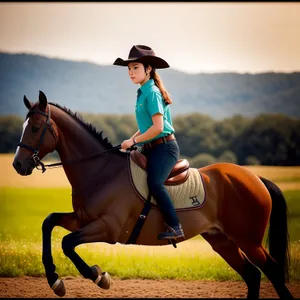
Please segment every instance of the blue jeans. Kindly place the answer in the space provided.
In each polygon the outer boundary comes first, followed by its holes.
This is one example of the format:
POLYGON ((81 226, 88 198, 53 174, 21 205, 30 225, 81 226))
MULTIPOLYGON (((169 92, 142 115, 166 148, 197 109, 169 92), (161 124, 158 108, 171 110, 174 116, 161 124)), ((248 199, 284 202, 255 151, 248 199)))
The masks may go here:
POLYGON ((156 202, 161 211, 165 221, 171 227, 179 225, 179 220, 175 211, 173 203, 168 192, 165 187, 164 183, 168 177, 172 169, 178 160, 179 158, 180 151, 176 140, 172 140, 166 143, 159 144, 151 148, 146 149, 142 152, 147 158, 147 171, 148 173, 147 182, 149 190, 156 202))

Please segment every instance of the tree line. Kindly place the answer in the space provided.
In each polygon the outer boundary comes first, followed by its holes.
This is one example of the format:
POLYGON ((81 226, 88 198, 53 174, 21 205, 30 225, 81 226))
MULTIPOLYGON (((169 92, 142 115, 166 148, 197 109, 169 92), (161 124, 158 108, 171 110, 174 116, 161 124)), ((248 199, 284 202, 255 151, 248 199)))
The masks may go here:
MULTIPOLYGON (((241 115, 237 115, 221 120, 216 120, 208 115, 197 113, 190 114, 178 115, 173 118, 173 124, 176 131, 175 135, 180 147, 181 157, 187 158, 193 167, 200 167, 214 163, 219 161, 236 163, 242 165, 264 165, 287 166, 300 165, 300 120, 281 114, 262 114, 252 118, 246 117, 241 115)), ((120 144, 125 139, 131 136, 137 129, 134 115, 94 114, 81 113, 81 115, 85 121, 94 125, 99 131, 103 131, 103 135, 114 145, 120 144)), ((1 138, 0 149, 0 153, 14 153, 21 136, 24 119, 15 115, 0 116, 0 134, 1 138)), ((53 156, 58 158, 57 152, 54 152, 53 156)))

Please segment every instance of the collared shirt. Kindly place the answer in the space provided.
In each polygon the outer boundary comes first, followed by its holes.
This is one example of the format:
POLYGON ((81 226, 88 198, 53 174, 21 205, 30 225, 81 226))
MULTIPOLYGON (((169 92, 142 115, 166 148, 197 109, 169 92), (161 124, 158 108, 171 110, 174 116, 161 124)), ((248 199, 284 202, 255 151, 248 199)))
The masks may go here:
POLYGON ((160 134, 153 138, 149 140, 145 141, 139 144, 142 144, 167 135, 171 134, 175 132, 172 122, 170 107, 171 106, 166 104, 159 89, 155 84, 153 79, 150 79, 143 85, 137 91, 138 95, 135 109, 136 121, 141 134, 147 131, 153 124, 152 120, 152 116, 158 113, 163 114, 163 130, 160 134))

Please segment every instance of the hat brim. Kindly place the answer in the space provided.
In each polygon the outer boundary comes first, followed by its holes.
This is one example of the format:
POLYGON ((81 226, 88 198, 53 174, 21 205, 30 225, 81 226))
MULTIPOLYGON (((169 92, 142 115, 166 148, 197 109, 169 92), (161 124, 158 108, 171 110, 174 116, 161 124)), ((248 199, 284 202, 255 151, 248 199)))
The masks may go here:
POLYGON ((166 61, 159 57, 155 56, 143 56, 139 58, 135 58, 124 60, 120 58, 117 58, 113 64, 113 65, 122 66, 128 66, 129 63, 133 62, 148 63, 154 67, 154 68, 159 69, 169 68, 170 67, 168 63, 166 61))

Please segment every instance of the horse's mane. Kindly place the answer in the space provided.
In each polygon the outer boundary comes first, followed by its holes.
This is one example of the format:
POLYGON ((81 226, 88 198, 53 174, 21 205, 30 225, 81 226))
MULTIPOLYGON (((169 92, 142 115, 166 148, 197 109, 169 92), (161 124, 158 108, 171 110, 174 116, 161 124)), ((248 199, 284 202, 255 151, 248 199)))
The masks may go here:
POLYGON ((76 120, 84 127, 99 141, 105 146, 108 148, 113 148, 113 146, 106 136, 104 139, 103 137, 103 131, 98 131, 95 126, 88 122, 84 121, 82 117, 78 112, 74 112, 64 106, 62 106, 56 103, 48 102, 50 104, 62 110, 72 117, 76 120))

